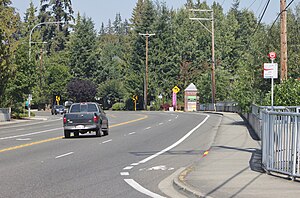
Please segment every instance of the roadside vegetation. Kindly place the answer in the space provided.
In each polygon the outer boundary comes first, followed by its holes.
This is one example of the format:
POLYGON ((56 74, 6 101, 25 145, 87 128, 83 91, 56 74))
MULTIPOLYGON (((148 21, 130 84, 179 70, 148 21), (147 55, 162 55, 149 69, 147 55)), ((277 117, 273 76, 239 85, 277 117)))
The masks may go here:
MULTIPOLYGON (((181 90, 177 95, 179 103, 183 103, 183 91, 190 83, 194 83, 199 91, 200 103, 209 103, 211 99, 211 34, 197 22, 189 19, 189 8, 214 10, 215 24, 216 101, 237 101, 244 110, 252 103, 260 105, 270 105, 270 80, 263 79, 262 75, 263 63, 271 62, 266 55, 271 51, 277 52, 278 57, 274 62, 280 62, 280 25, 279 20, 273 24, 261 24, 253 11, 239 8, 239 0, 234 1, 230 10, 225 13, 220 3, 214 3, 211 7, 204 2, 188 0, 180 9, 174 10, 157 1, 143 0, 138 0, 130 19, 123 19, 119 12, 115 18, 101 24, 96 24, 98 32, 92 19, 87 16, 73 12, 71 0, 52 1, 48 0, 42 0, 39 6, 30 3, 23 19, 17 11, 11 5, 11 0, 1 0, 0 8, 0 107, 12 107, 13 112, 22 114, 28 94, 32 94, 32 104, 42 108, 53 103, 53 95, 60 95, 63 101, 70 100, 77 101, 96 100, 103 104, 104 108, 123 109, 134 110, 132 96, 138 96, 137 108, 142 110, 145 72, 145 38, 138 33, 156 33, 149 38, 149 67, 148 106, 153 109, 161 109, 171 104, 172 94, 172 89, 176 84, 181 90), (44 24, 50 22, 58 21, 63 22, 58 24, 44 24), (157 98, 162 94, 162 99, 157 98)), ((294 9, 288 9, 288 75, 290 79, 280 84, 279 78, 275 80, 275 105, 299 105, 300 89, 299 82, 300 72, 300 3, 294 9)), ((209 28, 210 23, 202 22, 209 28)))

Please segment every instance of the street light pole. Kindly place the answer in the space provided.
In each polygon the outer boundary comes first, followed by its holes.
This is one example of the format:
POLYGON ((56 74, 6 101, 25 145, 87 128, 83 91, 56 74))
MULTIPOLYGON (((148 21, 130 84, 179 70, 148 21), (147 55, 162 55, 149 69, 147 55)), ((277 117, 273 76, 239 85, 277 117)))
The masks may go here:
POLYGON ((215 82, 215 51, 214 47, 215 43, 214 38, 214 14, 212 10, 211 13, 211 19, 212 25, 211 29, 213 30, 211 31, 212 37, 212 103, 215 104, 216 87, 215 82))
MULTIPOLYGON (((29 36, 29 50, 28 54, 29 62, 31 61, 31 44, 34 43, 48 43, 46 42, 33 42, 31 41, 32 37, 33 30, 37 27, 44 24, 54 24, 65 23, 63 22, 58 21, 56 22, 42 22, 35 25, 31 30, 29 36)), ((31 97, 28 97, 28 116, 30 119, 30 103, 31 97)))
POLYGON ((213 10, 206 10, 194 9, 190 9, 194 16, 196 12, 198 15, 202 13, 209 12, 211 13, 211 17, 210 18, 204 17, 195 17, 195 16, 188 18, 191 20, 195 20, 199 22, 207 31, 211 33, 212 39, 212 66, 211 71, 212 89, 212 103, 214 106, 214 110, 215 108, 215 97, 216 93, 215 76, 215 51, 214 47, 215 43, 214 38, 214 14, 213 10), (211 21, 211 30, 206 27, 201 21, 211 21))
POLYGON ((29 36, 29 55, 28 53, 29 57, 29 62, 31 59, 31 44, 33 43, 37 43, 35 42, 31 42, 33 30, 37 27, 44 24, 56 24, 65 23, 63 22, 58 21, 56 22, 42 22, 35 25, 31 30, 29 36))
POLYGON ((143 34, 139 33, 139 35, 147 37, 146 38, 146 56, 145 77, 144 92, 144 110, 147 110, 147 97, 148 81, 148 37, 156 35, 154 34, 149 34, 147 31, 146 34, 143 34))

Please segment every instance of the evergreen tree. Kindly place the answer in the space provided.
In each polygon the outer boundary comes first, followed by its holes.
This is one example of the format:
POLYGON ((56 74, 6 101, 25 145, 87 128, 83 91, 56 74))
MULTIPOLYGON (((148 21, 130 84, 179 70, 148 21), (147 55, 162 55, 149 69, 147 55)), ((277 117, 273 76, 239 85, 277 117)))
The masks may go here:
POLYGON ((120 13, 117 13, 115 18, 115 22, 114 20, 113 25, 114 33, 119 35, 123 33, 122 26, 122 21, 120 13))
POLYGON ((94 75, 98 68, 98 62, 97 41, 97 37, 93 22, 92 22, 91 18, 87 18, 84 16, 78 20, 75 26, 74 32, 71 36, 69 45, 68 49, 70 54, 69 59, 70 70, 73 76, 79 78, 88 79, 94 81, 96 81, 98 77, 94 75))
POLYGON ((114 32, 111 21, 109 18, 108 23, 106 30, 107 34, 108 34, 112 35, 114 32))
POLYGON ((42 38, 48 42, 52 41, 49 45, 49 49, 47 50, 55 51, 59 51, 64 49, 66 44, 67 38, 69 34, 70 22, 74 20, 71 0, 58 0, 54 1, 50 0, 41 0, 40 2, 41 6, 39 16, 40 22, 46 22, 50 21, 61 22, 61 23, 54 25, 46 25, 42 29, 42 38))
POLYGON ((5 92, 9 79, 12 77, 16 70, 16 66, 14 63, 14 54, 17 49, 18 45, 17 39, 20 26, 20 20, 19 15, 15 12, 14 8, 10 6, 12 2, 9 0, 0 0, 0 11, 1 9, 0 16, 1 20, 0 21, 0 106, 6 103, 10 103, 5 97, 5 92))
POLYGON ((105 32, 104 23, 102 22, 99 33, 100 36, 105 34, 105 32))

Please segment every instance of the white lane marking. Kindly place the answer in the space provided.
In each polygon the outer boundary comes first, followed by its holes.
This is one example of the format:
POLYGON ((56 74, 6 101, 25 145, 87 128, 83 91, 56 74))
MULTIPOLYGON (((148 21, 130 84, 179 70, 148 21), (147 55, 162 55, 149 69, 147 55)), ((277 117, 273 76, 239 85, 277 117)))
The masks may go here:
POLYGON ((159 123, 159 125, 162 125, 164 123, 159 123))
MULTIPOLYGON (((26 126, 37 125, 42 123, 46 121, 44 120, 41 122, 39 122, 27 124, 21 124, 21 123, 17 125, 12 125, 5 127, 1 127, 1 129, 4 129, 13 128, 26 126)), ((62 119, 61 117, 60 119, 48 120, 45 122, 54 122, 62 119)))
POLYGON ((172 119, 168 120, 170 122, 173 120, 170 120, 172 119))
POLYGON ((17 138, 27 136, 33 135, 40 134, 52 131, 58 130, 62 130, 63 129, 61 126, 60 128, 56 128, 42 131, 36 132, 25 134, 13 136, 11 136, 0 138, 0 140, 3 140, 17 138))
POLYGON ((120 175, 124 176, 128 176, 130 174, 127 172, 120 172, 120 175))
POLYGON ((16 131, 26 130, 23 128, 19 128, 21 129, 16 129, 16 131))
POLYGON ((44 127, 48 127, 52 125, 44 125, 44 127))
POLYGON ((179 116, 178 115, 174 118, 177 119, 179 116))
POLYGON ((19 141, 28 141, 32 139, 30 138, 19 138, 15 140, 19 141))
POLYGON ((151 160, 156 157, 170 150, 178 145, 186 139, 195 131, 205 123, 210 116, 208 115, 206 115, 206 118, 199 124, 185 135, 180 139, 176 142, 170 146, 159 152, 148 157, 143 160, 142 160, 138 163, 144 163, 151 160))
POLYGON ((136 190, 140 192, 153 198, 166 198, 158 194, 154 193, 143 187, 132 179, 124 179, 124 181, 136 190))
POLYGON ((159 170, 165 170, 168 168, 164 165, 160 165, 162 166, 156 166, 146 169, 149 171, 156 170, 154 171, 159 170))
POLYGON ((124 170, 129 170, 133 168, 133 166, 128 166, 124 168, 122 169, 124 170))
POLYGON ((139 163, 132 163, 131 166, 135 166, 139 165, 139 163))
POLYGON ((127 135, 132 135, 136 133, 137 132, 132 132, 127 135))
POLYGON ((56 159, 70 155, 74 153, 75 152, 68 152, 70 153, 63 154, 55 157, 55 159, 56 159))
POLYGON ((102 142, 104 144, 112 141, 112 139, 109 139, 109 140, 102 142))
POLYGON ((147 127, 147 128, 144 129, 146 130, 151 129, 151 127, 147 127))

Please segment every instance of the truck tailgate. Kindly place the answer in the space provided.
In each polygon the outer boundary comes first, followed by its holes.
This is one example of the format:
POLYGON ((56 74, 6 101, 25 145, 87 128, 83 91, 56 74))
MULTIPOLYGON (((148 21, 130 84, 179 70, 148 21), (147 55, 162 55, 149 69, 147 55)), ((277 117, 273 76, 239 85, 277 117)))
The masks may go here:
POLYGON ((67 116, 66 117, 68 125, 71 125, 86 124, 84 125, 89 124, 94 124, 94 123, 93 119, 95 114, 93 113, 69 113, 65 115, 67 116))

